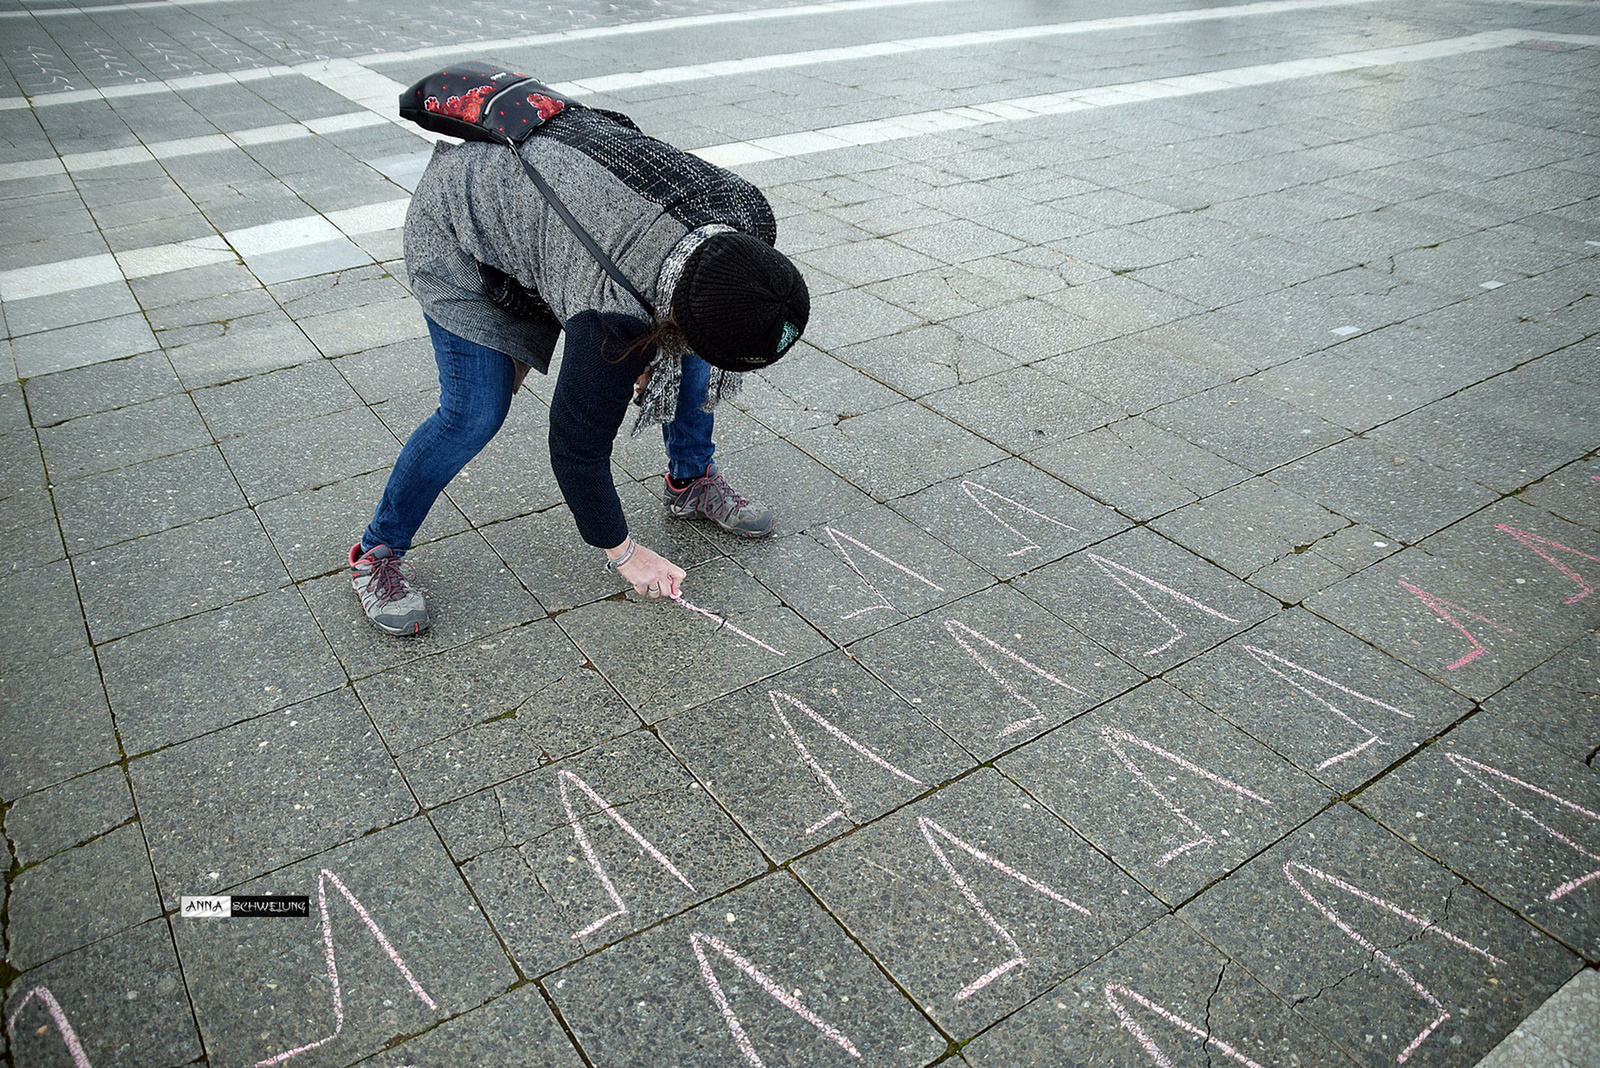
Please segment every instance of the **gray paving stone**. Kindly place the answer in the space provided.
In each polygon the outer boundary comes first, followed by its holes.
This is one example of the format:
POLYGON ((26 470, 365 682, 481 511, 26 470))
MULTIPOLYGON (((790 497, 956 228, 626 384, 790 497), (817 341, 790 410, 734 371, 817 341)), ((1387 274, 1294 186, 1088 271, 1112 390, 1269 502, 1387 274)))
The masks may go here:
POLYGON ((801 256, 802 265, 813 267, 839 278, 852 287, 864 285, 903 275, 913 274, 934 267, 941 261, 886 239, 875 238, 847 244, 838 244, 805 252, 801 256))
POLYGON ((1381 531, 1406 543, 1415 543, 1493 501, 1495 494, 1461 473, 1439 468, 1414 454, 1396 454, 1393 447, 1368 439, 1348 439, 1291 463, 1272 473, 1272 480, 1322 504, 1341 515, 1381 531))
POLYGON ((1218 951, 1176 917, 1162 919, 963 1048, 965 1061, 986 1068, 1045 1061, 1075 1068, 1110 1068, 1158 1061, 1184 1066, 1233 1062, 1342 1068, 1351 1063, 1294 1009, 1276 997, 1241 966, 1218 951))
POLYGON ((1147 675, 1154 675, 1197 654, 1278 611, 1279 603, 1145 528, 1135 528, 1089 549, 1017 579, 1019 590, 1147 675))
POLYGON ((180 895, 222 893, 246 881, 405 818, 418 809, 380 738, 352 695, 335 693, 167 748, 130 763, 130 774, 152 857, 167 905, 174 908, 180 895))
POLYGON ((1005 452, 923 406, 907 402, 798 434, 793 443, 880 501, 911 494, 940 480, 950 469, 967 470, 1004 458, 1005 452), (907 449, 905 442, 917 442, 916 449, 907 449))
POLYGON ((432 820, 524 974, 539 976, 756 876, 769 867, 758 852, 657 739, 639 730, 599 748, 534 771, 434 811, 432 820))
POLYGON ((438 376, 430 342, 423 337, 369 349, 333 360, 332 364, 367 403, 375 403, 418 392, 438 392, 438 376))
POLYGON ((1026 300, 951 319, 944 324, 965 337, 999 351, 1020 363, 1030 363, 1109 339, 1118 332, 1086 317, 1083 312, 1063 308, 1043 298, 1026 300))
POLYGON ((131 755, 179 742, 335 690, 346 683, 346 676, 297 590, 285 587, 219 609, 136 633, 102 646, 98 651, 102 673, 123 745, 131 755))
POLYGON ((544 984, 591 1062, 609 1065, 646 1065, 730 1060, 743 1051, 746 1061, 775 1064, 830 1063, 922 1065, 945 1053, 947 1043, 787 873, 778 872, 564 970, 544 984))
POLYGON ((110 361, 154 350, 159 346, 142 314, 134 313, 13 338, 11 346, 18 376, 24 379, 78 367, 110 361))
POLYGON ((0 575, 0 623, 8 637, 10 654, 7 658, 19 675, 25 674, 27 663, 66 654, 86 646, 83 616, 74 588, 72 569, 63 561, 20 572, 0 575))
POLYGON ((232 381, 269 370, 291 366, 321 358, 320 354, 297 325, 280 310, 273 310, 223 322, 205 324, 162 332, 159 340, 184 384, 191 389, 232 381))
POLYGON ((242 509, 247 503, 217 447, 207 445, 65 482, 54 487, 54 500, 69 554, 80 555, 123 541, 169 530, 197 520, 213 518, 242 509))
POLYGON ((1522 731, 1565 753, 1569 757, 1595 768, 1596 751, 1600 749, 1600 638, 1591 635, 1582 639, 1482 704, 1485 719, 1522 731))
POLYGON ((162 911, 140 827, 129 824, 22 870, 12 878, 8 897, 7 962, 23 971, 160 915, 162 911))
POLYGON ((966 477, 942 482, 893 503, 892 508, 1004 581, 1128 528, 1127 521, 1069 486, 1016 458, 968 473, 966 477))
POLYGON ((973 762, 946 736, 849 658, 834 654, 783 673, 749 689, 665 721, 658 730, 664 741, 770 859, 779 864, 872 820, 973 766, 973 762))
POLYGON ((427 330, 419 305, 408 296, 403 295, 387 301, 356 306, 300 318, 298 322, 324 356, 331 358, 427 336, 427 330))
MULTIPOLYGON (((243 258, 251 271, 265 286, 320 275, 367 265, 373 262, 372 257, 347 238, 339 238, 286 250, 247 255, 243 258)), ((232 221, 212 210, 207 213, 213 224, 225 229, 235 229, 239 224, 250 225, 246 221, 253 213, 236 214, 232 221)), ((259 203, 261 198, 251 196, 251 207, 259 203)))
POLYGON ((1488 573, 1518 588, 1518 592, 1563 615, 1592 616, 1590 599, 1600 578, 1600 534, 1569 523, 1515 498, 1505 498, 1424 542, 1423 547, 1434 556, 1481 573, 1488 573))
POLYGON ((1242 384, 1210 390, 1154 410, 1146 417, 1152 422, 1224 458, 1261 474, 1348 436, 1343 429, 1307 413, 1300 412, 1242 384))
POLYGON ((1600 887, 1600 820, 1594 813, 1600 797, 1600 773, 1489 717, 1478 717, 1453 731, 1433 747, 1361 793, 1354 801, 1363 811, 1513 909, 1590 960, 1600 957, 1600 928, 1592 902, 1600 887))
POLYGON ((743 553, 741 558, 759 580, 831 639, 841 645, 927 611, 990 584, 991 577, 945 543, 911 524, 891 509, 879 505, 848 515, 794 538, 780 540, 759 553, 743 553))
POLYGON ((52 480, 58 482, 86 475, 125 467, 135 463, 210 444, 212 438, 188 397, 180 394, 159 398, 104 413, 86 416, 40 430, 39 437, 52 480))
POLYGON ((1391 557, 1308 599, 1304 606, 1438 681, 1476 699, 1487 698, 1582 635, 1581 615, 1563 604, 1550 607, 1528 596, 1491 570, 1457 566, 1414 547, 1391 557))
POLYGON ((347 569, 298 585, 348 675, 358 678, 543 617, 546 613, 475 531, 437 540, 408 558, 417 568, 432 620, 432 629, 419 636, 397 637, 379 632, 366 617, 352 591, 347 569))
POLYGON ((23 388, 10 373, 7 347, 0 347, 0 379, 5 379, 0 384, 0 433, 8 434, 30 428, 29 412, 23 398, 23 388))
POLYGON ((225 440, 219 444, 239 482, 251 502, 267 501, 298 491, 332 483, 391 465, 399 450, 393 434, 366 408, 355 408, 225 440))
POLYGON ((801 663, 830 648, 827 642, 801 616, 785 606, 736 563, 719 558, 692 570, 684 581, 682 602, 653 601, 630 594, 593 603, 561 615, 559 624, 642 719, 650 724, 801 663))
POLYGON ((1519 497, 1524 503, 1547 510, 1571 522, 1600 531, 1600 493, 1596 492, 1600 478, 1600 459, 1592 456, 1552 473, 1522 492, 1519 497))
POLYGON ((1600 995, 1597 991, 1595 970, 1585 970, 1572 978, 1561 990, 1527 1019, 1481 1063, 1484 1068, 1511 1068, 1515 1065, 1554 1065, 1560 1068, 1570 1065, 1576 1068, 1600 1043, 1596 1020, 1600 1018, 1600 995))
POLYGON ((1185 547, 1242 578, 1248 578, 1269 565, 1297 553, 1304 553, 1318 541, 1349 525, 1346 520, 1311 501, 1278 485, 1275 479, 1255 478, 1160 517, 1149 525, 1185 547))
POLYGON ((1016 365, 1014 358, 999 353, 978 341, 947 327, 929 324, 837 350, 840 358, 910 398, 917 399, 942 389, 970 382, 1016 365))
MULTIPOLYGON (((487 523, 545 509, 562 502, 562 494, 550 467, 547 417, 542 407, 524 398, 515 403, 504 427, 483 451, 467 465, 446 490, 450 498, 474 523, 487 523)), ((405 439, 421 420, 402 420, 403 428, 391 420, 389 429, 405 439)), ((391 445, 387 466, 391 466, 399 448, 391 445)))
POLYGON ((867 292, 848 289, 821 296, 815 301, 806 337, 809 343, 825 351, 834 351, 845 346, 894 333, 918 324, 918 318, 867 292))
POLYGON ((1008 451, 1019 454, 1042 448, 1077 434, 1096 429, 1120 418, 1122 413, 1093 396, 1028 366, 1002 371, 969 384, 958 386, 924 397, 924 403, 1008 451))
POLYGON ((386 1063, 391 1054, 417 1065, 459 1062, 502 1065, 510 1068, 580 1068, 584 1064, 537 986, 530 984, 503 995, 366 1060, 361 1064, 386 1063))
POLYGON ((84 554, 78 567, 78 585, 93 640, 101 643, 141 629, 215 608, 286 585, 288 577, 252 513, 238 511, 84 554))
POLYGON ((37 435, 30 429, 24 429, 0 436, 0 493, 9 496, 27 490, 41 490, 48 484, 43 463, 40 456, 37 435))
POLYGON ((799 352, 792 353, 780 362, 746 378, 738 398, 739 406, 763 425, 780 434, 788 435, 900 402, 904 398, 846 364, 802 345, 799 352))
POLYGON ((1349 793, 1471 713, 1472 703, 1302 609, 1280 614, 1174 671, 1166 680, 1340 794, 1349 793))
MULTIPOLYGON (((569 510, 563 505, 483 528, 483 535, 548 612, 559 612, 613 595, 628 588, 625 580, 603 569, 603 553, 581 541, 569 510)), ((655 492, 635 482, 618 487, 632 537, 681 567, 689 568, 720 556, 716 548, 697 528, 701 525, 670 519, 655 492)))
POLYGON ((1327 802, 1329 791, 1266 748, 1166 683, 1154 681, 1070 723, 1050 735, 1001 760, 999 768, 1163 900, 1176 906, 1302 823, 1327 802), (1110 795, 1119 798, 1115 807, 1103 803, 1110 795))
MULTIPOLYGON (((277 552, 296 581, 321 576, 346 567, 348 551, 365 530, 382 495, 390 472, 381 468, 370 473, 263 502, 255 509, 277 552)), ((439 497, 413 540, 415 548, 467 530, 467 521, 447 495, 439 497)))
POLYGON ((12 799, 118 760, 122 756, 97 666, 84 638, 79 635, 75 651, 72 642, 63 643, 64 652, 57 656, 8 657, 0 667, 0 744, 0 796, 12 799))
POLYGON ((1030 453, 1029 461, 1087 494, 1136 519, 1149 519, 1251 477, 1250 471, 1137 416, 1030 453))
POLYGON ((1103 342, 1083 347, 1038 364, 1037 369, 1098 398, 1124 415, 1138 414, 1174 400, 1224 384, 1224 379, 1211 370, 1185 358, 1134 338, 1119 337, 1103 342))
POLYGON ((123 407, 180 391, 182 387, 164 354, 158 351, 33 378, 25 386, 32 421, 42 427, 78 417, 123 407))
POLYGON ((1077 970, 1165 912, 1161 904, 1066 826, 994 771, 982 768, 972 776, 796 863, 795 871, 838 920, 948 1034, 968 1037, 1051 987, 1063 975, 1077 970))
POLYGON ((19 798, 8 808, 6 816, 6 836, 19 863, 29 865, 94 839, 136 818, 125 772, 120 767, 108 767, 67 781, 51 788, 19 798))
POLYGON ((1011 589, 994 587, 853 645, 850 654, 981 760, 1032 739, 1100 703, 1137 685, 1141 677, 1109 653, 1011 589))
POLYGON ((166 920, 154 919, 117 935, 67 954, 20 976, 7 988, 4 1006, 10 1040, 10 1054, 18 1064, 67 1063, 72 1056, 51 1010, 51 1001, 58 1007, 83 1052, 84 1062, 109 1068, 172 1068, 193 1063, 203 1052, 166 920))
POLYGON ((309 896, 310 920, 172 918, 178 951, 210 1057, 219 1064, 252 1065, 296 1050, 293 1062, 324 1066, 349 1064, 491 1000, 516 982, 516 975, 479 908, 426 821, 412 819, 236 887, 236 893, 309 896), (239 975, 256 977, 254 983, 240 984, 239 975))
POLYGON ((1309 1019, 1360 1064, 1390 1064, 1409 1050, 1408 1063, 1472 1065, 1578 968, 1578 960, 1481 893, 1362 816, 1340 804, 1270 849, 1218 888, 1182 911, 1182 917, 1309 1019))
POLYGON ((357 406, 362 400, 330 361, 320 361, 265 373, 222 385, 194 391, 194 402, 218 439, 224 439, 288 424, 297 423, 357 406))

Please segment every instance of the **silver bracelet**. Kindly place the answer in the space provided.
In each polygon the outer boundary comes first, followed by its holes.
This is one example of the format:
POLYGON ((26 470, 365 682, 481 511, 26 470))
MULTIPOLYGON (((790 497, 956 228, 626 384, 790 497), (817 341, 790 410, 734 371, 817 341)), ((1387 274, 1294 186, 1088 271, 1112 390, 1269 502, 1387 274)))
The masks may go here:
POLYGON ((619 568, 630 560, 638 546, 636 541, 630 534, 627 549, 615 559, 607 558, 603 566, 605 571, 615 573, 619 568))

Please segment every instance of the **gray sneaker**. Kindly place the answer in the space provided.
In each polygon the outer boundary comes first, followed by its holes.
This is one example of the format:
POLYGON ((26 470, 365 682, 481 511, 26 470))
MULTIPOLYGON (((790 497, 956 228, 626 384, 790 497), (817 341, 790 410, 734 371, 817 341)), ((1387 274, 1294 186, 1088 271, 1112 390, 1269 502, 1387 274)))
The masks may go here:
POLYGON ((675 490, 667 479, 663 479, 664 495, 670 514, 678 518, 703 518, 712 521, 728 532, 751 539, 767 537, 775 533, 775 516, 772 510, 749 501, 734 491, 714 463, 708 466, 706 473, 681 490, 675 490))
POLYGON ((415 635, 427 630, 431 623, 422 591, 413 584, 416 578, 414 570, 394 555, 388 545, 378 545, 362 554, 358 543, 350 550, 349 561, 352 586, 369 620, 379 629, 391 635, 415 635))

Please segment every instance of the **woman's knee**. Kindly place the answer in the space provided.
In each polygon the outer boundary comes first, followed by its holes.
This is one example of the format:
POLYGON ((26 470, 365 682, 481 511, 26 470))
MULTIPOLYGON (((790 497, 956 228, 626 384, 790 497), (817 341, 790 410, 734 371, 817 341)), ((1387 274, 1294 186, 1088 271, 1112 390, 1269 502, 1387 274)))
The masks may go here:
POLYGON ((462 446, 480 450, 495 436, 503 425, 509 410, 509 398, 479 398, 472 402, 463 404, 441 404, 439 411, 440 430, 462 446))

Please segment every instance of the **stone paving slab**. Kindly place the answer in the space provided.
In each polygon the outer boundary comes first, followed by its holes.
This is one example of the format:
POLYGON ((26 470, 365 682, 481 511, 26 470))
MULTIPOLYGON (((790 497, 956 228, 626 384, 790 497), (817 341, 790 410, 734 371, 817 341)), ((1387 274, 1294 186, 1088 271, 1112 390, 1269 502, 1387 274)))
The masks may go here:
POLYGON ((1053 989, 962 1048, 965 1061, 986 1068, 1045 1060, 1078 1068, 1103 1068, 1161 1061, 1190 1068, 1222 1061, 1340 1067, 1351 1063, 1295 1009, 1272 994, 1245 969, 1207 943, 1177 917, 1164 917, 1122 944, 1115 951, 1053 989))
POLYGON ((1168 904, 1179 904, 1315 814, 1330 799, 1327 789, 1165 682, 1154 681, 1070 723, 1018 753, 1003 757, 998 767, 1168 904), (1114 808, 1097 802, 1108 795, 1119 799, 1114 808))
POLYGON ((984 769, 796 863, 793 869, 841 923, 945 1031, 959 1038, 971 1035, 1052 986, 1059 975, 1077 970, 1164 912, 1162 905, 1095 849, 993 770, 984 769))
POLYGON ((433 819, 446 845, 524 974, 542 975, 767 871, 770 865, 658 740, 637 730, 605 746, 534 771, 434 811, 433 819))
POLYGON ((1408 1063, 1472 1065, 1496 1044, 1524 1014, 1560 986, 1579 966, 1578 959, 1449 871, 1440 867, 1364 817, 1341 805, 1284 839, 1210 894, 1185 908, 1181 917, 1314 1023, 1360 1064, 1392 1064, 1404 1053, 1408 1063))
POLYGON ((952 740, 883 686, 850 657, 833 654, 792 669, 737 694, 664 721, 658 729, 663 740, 773 863, 782 863, 890 812, 974 766, 952 740))
POLYGON ((947 1043, 788 873, 777 872, 560 972, 543 983, 593 1064, 699 1063, 744 1054, 746 1062, 785 1064, 824 1063, 925 1064, 947 1051, 947 1043))
POLYGON ((1431 854, 1592 961, 1600 957, 1600 937, 1593 900, 1600 887, 1600 777, 1594 770, 1485 717, 1477 717, 1447 735, 1425 753, 1361 793, 1354 804, 1420 849, 1431 854))

